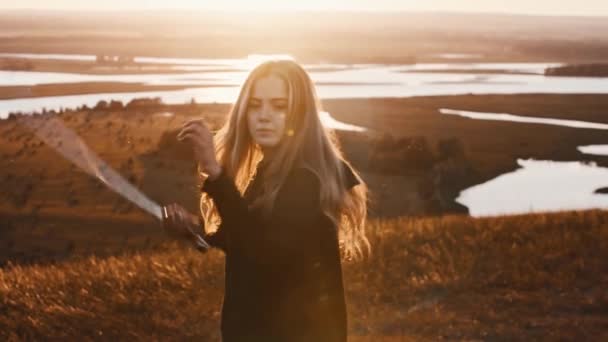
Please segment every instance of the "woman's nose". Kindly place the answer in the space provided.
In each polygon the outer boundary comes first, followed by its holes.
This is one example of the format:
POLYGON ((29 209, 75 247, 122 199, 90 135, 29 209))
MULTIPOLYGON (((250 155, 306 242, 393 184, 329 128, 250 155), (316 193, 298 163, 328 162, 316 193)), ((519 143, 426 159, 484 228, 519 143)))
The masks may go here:
POLYGON ((271 109, 270 106, 263 106, 260 112, 260 117, 259 115, 260 120, 267 121, 269 121, 272 115, 271 109))
POLYGON ((270 120, 270 116, 266 113, 262 112, 261 114, 260 112, 259 118, 258 116, 259 121, 264 122, 269 122, 270 120))

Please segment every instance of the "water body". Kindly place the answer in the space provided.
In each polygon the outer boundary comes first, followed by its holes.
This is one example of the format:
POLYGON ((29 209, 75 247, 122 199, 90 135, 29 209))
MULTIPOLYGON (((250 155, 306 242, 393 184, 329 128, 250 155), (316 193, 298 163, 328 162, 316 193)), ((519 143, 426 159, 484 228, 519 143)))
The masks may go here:
MULTIPOLYGON (((270 57, 283 58, 292 58, 287 55, 265 55, 253 54, 241 59, 221 59, 199 58, 175 58, 153 57, 134 57, 132 62, 144 64, 160 64, 183 65, 213 65, 217 66, 238 64, 251 63, 270 57)), ((80 61, 96 61, 97 55, 65 54, 43 54, 21 53, 0 53, 0 58, 42 59, 57 60, 80 61)))
POLYGON ((576 161, 564 162, 519 159, 517 162, 520 168, 514 171, 499 176, 485 183, 471 187, 461 192, 456 201, 468 207, 471 216, 490 216, 537 212, 568 210, 577 210, 608 207, 608 196, 594 193, 597 189, 608 186, 608 168, 600 167, 593 163, 587 164, 576 161))
POLYGON ((391 70, 400 72, 421 71, 451 70, 454 71, 475 70, 480 72, 492 70, 501 70, 507 73, 519 73, 544 74, 545 69, 549 67, 555 67, 563 65, 562 63, 420 63, 416 64, 392 67, 391 70))
MULTIPOLYGON (((165 92, 149 92, 136 95, 128 93, 114 93, 87 95, 81 95, 59 96, 28 99, 20 99, 4 101, 0 101, 0 112, 2 109, 3 102, 9 102, 8 107, 19 107, 26 108, 27 112, 38 111, 42 108, 49 110, 58 110, 61 108, 74 108, 84 105, 91 107, 95 106, 101 100, 113 99, 126 103, 137 97, 161 97, 166 96, 165 92)), ((363 132, 366 128, 349 124, 336 120, 327 112, 321 112, 320 116, 323 123, 326 127, 339 130, 345 130, 363 132)), ((223 93, 213 93, 218 88, 209 88, 208 99, 223 99, 222 103, 229 103, 237 97, 238 88, 230 89, 232 92, 228 91, 223 93)), ((178 98, 177 104, 189 101, 189 97, 184 92, 179 93, 185 96, 178 98)), ((204 101, 208 103, 214 101, 204 101)))
POLYGON ((608 130, 608 124, 583 121, 576 120, 558 119, 539 117, 522 116, 505 113, 496 113, 478 112, 458 110, 448 109, 443 108, 438 111, 442 114, 459 116, 479 120, 502 121, 521 123, 532 123, 566 127, 591 129, 608 130))
MULTIPOLYGON (((321 98, 374 98, 470 94, 587 93, 608 94, 608 78, 556 77, 541 75, 546 67, 560 65, 555 63, 429 63, 411 65, 345 64, 323 64, 307 65, 321 98), (504 70, 504 74, 486 73, 487 70, 504 70), (452 72, 431 72, 445 69, 452 72)), ((137 57, 136 63, 166 64, 174 68, 191 68, 189 73, 148 75, 90 75, 59 73, 20 72, 0 71, 0 85, 25 85, 84 82, 136 82, 152 85, 199 85, 205 87, 171 91, 92 94, 6 100, 0 101, 0 118, 17 111, 26 112, 76 107, 85 104, 91 107, 101 100, 119 100, 125 103, 135 98, 146 97, 160 97, 164 103, 184 103, 194 99, 200 103, 231 103, 236 98, 239 86, 248 71, 257 61, 257 57, 249 59, 176 59, 137 57)), ((456 201, 467 206, 473 216, 512 214, 534 211, 546 211, 606 207, 608 203, 607 195, 593 194, 596 189, 608 186, 608 169, 577 161, 565 162, 534 160, 518 160, 519 169, 463 191, 456 201)), ((571 120, 523 116, 506 113, 483 113, 443 108, 439 111, 445 115, 456 115, 477 120, 496 120, 517 123, 532 123, 576 128, 608 130, 608 124, 571 120)), ((363 132, 364 127, 350 125, 333 119, 329 113, 320 113, 326 127, 363 132)), ((84 60, 94 60, 94 56, 72 55, 27 55, 33 58, 46 58, 84 60)), ((579 146, 582 153, 608 155, 608 145, 579 146)))
MULTIPOLYGON (((608 196, 594 193, 598 189, 608 186, 608 168, 599 167, 594 163, 583 163, 578 161, 564 162, 528 159, 528 160, 519 159, 517 162, 520 168, 514 171, 499 176, 485 183, 473 186, 461 192, 455 201, 468 207, 471 215, 476 216, 487 216, 548 211, 601 208, 608 208, 608 196)), ((608 124, 571 120, 521 116, 512 114, 476 112, 447 109, 441 109, 440 113, 447 115, 455 115, 478 120, 504 121, 518 123, 532 123, 548 125, 554 125, 579 129, 593 129, 608 130, 608 124)), ((603 155, 608 155, 608 145, 578 146, 579 151, 590 154, 603 155)))
MULTIPOLYGON (((558 93, 591 93, 604 94, 608 93, 608 78, 547 77, 539 75, 510 75, 496 74, 480 75, 445 73, 395 72, 388 66, 357 67, 344 70, 311 72, 311 76, 316 84, 319 96, 323 99, 358 98, 376 98, 445 95, 483 94, 558 93)), ((150 85, 183 85, 187 89, 153 92, 148 91, 114 94, 99 94, 6 100, 0 100, 0 118, 6 117, 11 112, 28 112, 40 110, 44 107, 48 109, 55 109, 78 106, 82 104, 93 105, 101 99, 113 99, 127 101, 139 97, 159 97, 167 103, 181 103, 195 99, 198 103, 219 102, 228 103, 233 101, 243 80, 246 76, 246 71, 225 71, 197 72, 181 74, 113 75, 92 75, 14 71, 0 71, 0 86, 29 86, 40 84, 88 82, 117 82, 140 83, 150 85)))
MULTIPOLYGON (((316 85, 321 98, 364 98, 478 94, 555 93, 608 93, 608 79, 576 77, 547 77, 542 74, 545 68, 559 64, 553 63, 428 63, 407 65, 345 64, 320 63, 305 65, 316 85), (484 70, 504 70, 505 74, 487 74, 484 70), (434 70, 449 70, 450 72, 427 72, 434 70), (526 72, 526 74, 508 74, 512 72, 526 72), (472 69, 480 73, 470 73, 472 69)), ((101 94, 115 99, 128 100, 138 97, 158 96, 168 103, 177 103, 194 98, 197 102, 231 102, 238 88, 251 68, 262 60, 274 56, 252 55, 242 59, 211 59, 134 57, 138 64, 165 64, 169 67, 191 72, 175 74, 140 74, 100 75, 44 72, 0 71, 0 86, 31 86, 45 84, 55 84, 89 82, 120 82, 159 86, 185 86, 185 90, 158 92, 134 92, 117 96, 113 94, 101 94), (191 88, 195 86, 205 88, 191 88)), ((0 100, 0 117, 6 117, 9 112, 26 112, 43 108, 56 109, 57 101, 63 101, 63 107, 71 107, 85 103, 90 105, 92 101, 99 101, 99 94, 70 97, 31 99, 24 101, 0 100)), ((15 57, 36 59, 49 58, 69 60, 95 60, 93 55, 0 54, 0 57, 15 57)), ((282 58, 290 58, 285 55, 278 55, 282 58)))
POLYGON ((579 145, 578 150, 583 153, 593 155, 598 155, 603 156, 608 155, 608 145, 588 145, 586 146, 580 146, 579 145))
MULTIPOLYGON (((317 83, 328 83, 397 84, 406 86, 435 86, 439 92, 443 90, 436 86, 442 84, 454 84, 489 85, 493 84, 532 85, 534 89, 569 88, 577 87, 582 88, 587 92, 593 92, 593 87, 604 85, 600 90, 606 91, 608 82, 601 79, 588 78, 581 78, 572 83, 573 77, 547 77, 535 75, 486 74, 456 73, 431 73, 413 68, 406 72, 395 70, 395 67, 379 66, 307 65, 312 79, 317 83), (588 83, 581 80, 596 81, 588 83)), ((220 66, 173 66, 172 69, 184 70, 188 68, 190 72, 171 74, 166 73, 152 74, 84 74, 49 72, 23 71, 0 71, 0 86, 26 86, 83 82, 123 82, 153 84, 177 84, 186 85, 190 84, 213 85, 215 80, 224 83, 241 84, 251 67, 244 67, 236 65, 220 66)), ((464 89, 471 91, 483 91, 483 88, 464 89)), ((512 92, 518 88, 507 89, 512 92)), ((523 92, 529 91, 522 88, 523 92)))
POLYGON ((480 54, 460 53, 443 53, 439 54, 435 54, 430 56, 435 57, 446 59, 464 59, 477 58, 481 58, 485 55, 480 54))
POLYGON ((42 59, 61 60, 84 61, 95 61, 97 56, 91 55, 64 54, 40 54, 18 53, 0 53, 0 58, 11 58, 34 59, 42 59))

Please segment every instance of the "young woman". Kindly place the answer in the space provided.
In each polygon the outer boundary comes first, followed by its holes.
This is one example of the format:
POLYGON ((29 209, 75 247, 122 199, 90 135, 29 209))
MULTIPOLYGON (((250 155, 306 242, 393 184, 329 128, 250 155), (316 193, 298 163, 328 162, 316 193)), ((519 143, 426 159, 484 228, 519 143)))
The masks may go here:
MULTIPOLYGON (((188 121, 183 127, 177 138, 192 143, 201 174, 205 177, 201 190, 201 211, 206 232, 204 236, 210 245, 225 251, 225 293, 222 310, 221 329, 223 341, 347 341, 347 316, 342 276, 341 259, 359 259, 371 250, 364 230, 367 211, 367 186, 342 156, 335 137, 325 130, 319 118, 320 105, 311 79, 300 65, 290 60, 275 60, 262 63, 249 74, 227 121, 214 137, 202 120, 188 121)), ((198 224, 198 219, 176 204, 168 206, 170 232, 187 234, 187 228, 198 224)))

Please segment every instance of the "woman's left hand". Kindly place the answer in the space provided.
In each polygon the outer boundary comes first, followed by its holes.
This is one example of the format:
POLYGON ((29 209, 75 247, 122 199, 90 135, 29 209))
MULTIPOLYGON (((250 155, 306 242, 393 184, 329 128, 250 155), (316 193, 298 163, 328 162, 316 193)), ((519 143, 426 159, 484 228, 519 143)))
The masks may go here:
POLYGON ((209 177, 213 179, 217 177, 221 171, 221 168, 216 158, 213 139, 213 135, 202 119, 197 119, 186 122, 177 136, 178 141, 189 140, 192 144, 196 160, 197 161, 202 172, 206 173, 209 177))
POLYGON ((199 218, 189 212, 180 205, 173 203, 164 207, 166 215, 163 221, 163 227, 169 236, 183 238, 192 238, 192 232, 197 230, 200 226, 199 218))

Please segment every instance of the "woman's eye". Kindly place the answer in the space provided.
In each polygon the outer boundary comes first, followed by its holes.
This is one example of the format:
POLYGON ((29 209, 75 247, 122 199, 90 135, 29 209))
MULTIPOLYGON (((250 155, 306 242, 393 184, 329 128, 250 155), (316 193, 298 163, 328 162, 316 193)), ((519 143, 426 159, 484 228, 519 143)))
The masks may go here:
POLYGON ((283 103, 277 103, 279 104, 275 104, 274 107, 277 109, 282 109, 280 110, 286 109, 287 105, 283 103))
POLYGON ((256 102, 249 102, 248 107, 251 108, 259 108, 260 106, 260 104, 256 102))

